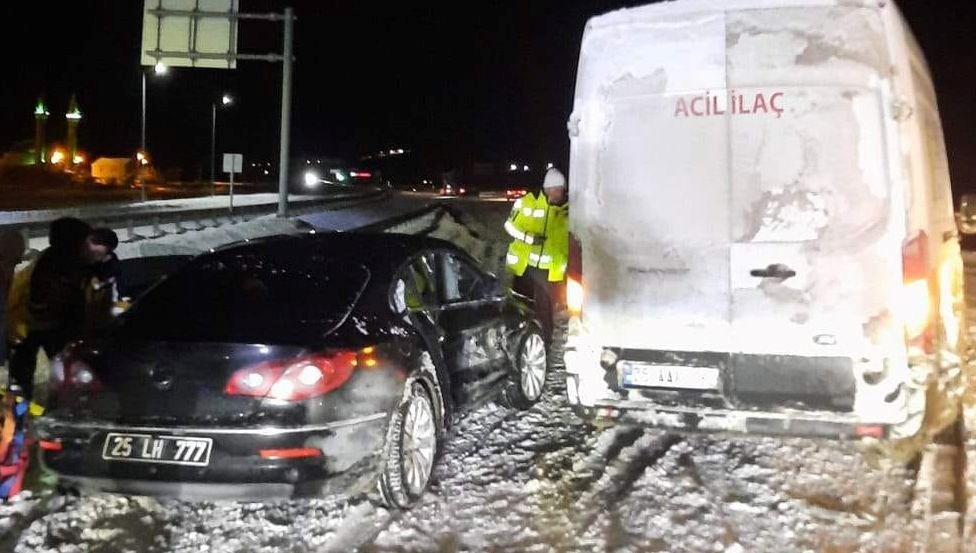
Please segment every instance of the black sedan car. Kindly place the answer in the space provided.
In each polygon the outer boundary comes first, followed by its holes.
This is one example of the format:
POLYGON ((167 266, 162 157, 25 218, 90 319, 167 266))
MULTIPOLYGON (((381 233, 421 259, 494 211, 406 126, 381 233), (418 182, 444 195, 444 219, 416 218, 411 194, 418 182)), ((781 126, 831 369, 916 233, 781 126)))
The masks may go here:
POLYGON ((201 498, 262 498, 316 494, 334 491, 365 492, 390 507, 407 507, 425 491, 445 428, 457 411, 496 397, 516 407, 528 407, 541 397, 547 374, 545 346, 529 308, 510 296, 464 252, 442 240, 390 234, 322 234, 271 238, 232 246, 195 258, 147 292, 102 336, 73 343, 54 360, 49 411, 35 422, 43 464, 69 489, 201 498))

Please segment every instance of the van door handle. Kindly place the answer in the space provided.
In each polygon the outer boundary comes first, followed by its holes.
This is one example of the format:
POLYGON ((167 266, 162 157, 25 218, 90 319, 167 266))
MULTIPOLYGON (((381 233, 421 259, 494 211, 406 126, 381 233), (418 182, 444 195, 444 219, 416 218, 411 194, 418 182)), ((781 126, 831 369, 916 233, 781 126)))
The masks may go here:
POLYGON ((769 278, 776 278, 784 280, 796 276, 796 271, 783 264, 772 264, 764 269, 754 269, 750 271, 750 275, 754 277, 769 278))

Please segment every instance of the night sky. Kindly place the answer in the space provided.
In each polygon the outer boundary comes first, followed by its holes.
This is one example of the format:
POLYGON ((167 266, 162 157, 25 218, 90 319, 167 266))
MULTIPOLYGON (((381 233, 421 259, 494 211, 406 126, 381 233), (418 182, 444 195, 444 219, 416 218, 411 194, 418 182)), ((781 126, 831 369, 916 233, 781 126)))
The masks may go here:
MULTIPOLYGON (((587 17, 644 2, 547 0, 465 1, 448 4, 293 0, 297 21, 293 138, 293 153, 353 157, 383 148, 402 147, 444 160, 491 159, 555 160, 564 167, 569 152, 565 121, 570 112, 580 37, 587 17)), ((141 0, 103 0, 47 3, 3 1, 0 5, 0 42, 6 55, 6 71, 0 91, 0 149, 32 136, 34 101, 43 93, 53 114, 47 131, 54 139, 64 136, 64 110, 71 92, 76 92, 85 117, 81 127, 81 148, 96 155, 131 155, 139 141, 141 0)), ((182 166, 191 179, 207 164, 210 135, 210 103, 224 92, 232 93, 237 103, 218 115, 218 151, 242 151, 247 162, 277 159, 281 65, 249 60, 234 71, 175 69, 166 77, 149 79, 149 148, 160 166, 182 166)), ((976 85, 976 51, 971 34, 976 27, 976 2, 905 0, 899 3, 930 60, 948 143, 954 188, 976 190, 976 85)), ((241 25, 241 52, 263 53, 280 50, 280 24, 247 21, 241 25)), ((242 11, 280 11, 286 3, 267 0, 241 0, 242 11)))

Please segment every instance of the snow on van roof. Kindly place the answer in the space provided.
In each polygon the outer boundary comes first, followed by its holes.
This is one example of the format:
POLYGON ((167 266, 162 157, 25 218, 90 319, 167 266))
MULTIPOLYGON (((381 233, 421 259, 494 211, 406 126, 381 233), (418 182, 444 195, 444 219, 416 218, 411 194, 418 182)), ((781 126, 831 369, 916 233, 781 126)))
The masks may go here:
POLYGON ((845 6, 883 8, 892 3, 887 0, 667 0, 637 7, 621 9, 593 17, 588 22, 587 27, 601 27, 628 23, 657 16, 670 16, 711 11, 715 12, 757 9, 827 6, 845 6))
MULTIPOLYGON (((885 23, 894 8, 890 3, 881 9, 877 1, 868 4, 861 0, 678 0, 610 13, 593 19, 588 25, 582 43, 575 98, 597 99, 608 94, 679 94, 695 91, 730 89, 738 87, 824 85, 872 88, 891 71, 890 54, 886 44, 885 23), (777 9, 757 9, 772 6, 795 9, 787 17, 777 9), (813 9, 796 10, 799 5, 813 9)), ((600 119, 590 114, 591 122, 600 119)))

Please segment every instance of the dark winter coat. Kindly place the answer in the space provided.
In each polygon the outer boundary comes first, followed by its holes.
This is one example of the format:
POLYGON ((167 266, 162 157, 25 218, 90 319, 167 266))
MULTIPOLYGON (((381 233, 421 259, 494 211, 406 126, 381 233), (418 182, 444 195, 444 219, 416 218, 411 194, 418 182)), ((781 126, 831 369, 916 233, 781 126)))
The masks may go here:
POLYGON ((90 273, 75 250, 56 248, 52 247, 44 251, 38 260, 31 277, 29 300, 29 326, 31 332, 57 331, 68 336, 79 336, 82 330, 85 313, 85 303, 84 288, 90 273))

